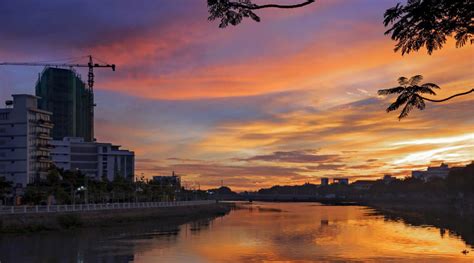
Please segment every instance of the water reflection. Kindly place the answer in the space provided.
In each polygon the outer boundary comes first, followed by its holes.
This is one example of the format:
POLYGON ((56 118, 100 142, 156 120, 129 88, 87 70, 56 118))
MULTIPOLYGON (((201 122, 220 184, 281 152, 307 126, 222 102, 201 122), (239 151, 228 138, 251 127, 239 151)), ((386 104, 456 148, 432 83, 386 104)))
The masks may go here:
POLYGON ((474 218, 467 216, 465 216, 457 211, 447 211, 444 209, 425 211, 421 211, 416 209, 411 209, 396 207, 392 207, 388 208, 382 208, 373 210, 369 210, 369 214, 383 216, 386 220, 395 221, 400 221, 408 225, 424 227, 425 226, 432 226, 438 228, 440 237, 443 238, 447 235, 460 237, 465 242, 472 248, 474 248, 474 218))
POLYGON ((250 262, 273 261, 348 261, 357 262, 380 261, 436 261, 441 262, 460 261, 473 262, 474 252, 461 238, 469 240, 466 235, 473 232, 461 232, 460 237, 446 226, 414 221, 363 207, 351 206, 325 206, 307 203, 255 203, 243 204, 226 216, 214 219, 198 220, 190 223, 178 222, 145 222, 122 226, 99 229, 84 229, 79 231, 60 233, 45 233, 22 236, 4 235, 0 237, 0 262, 176 262, 250 262), (466 249, 471 252, 465 255, 460 252, 466 249))
POLYGON ((184 232, 196 234, 202 229, 208 229, 213 218, 207 218, 187 224, 181 221, 165 221, 155 222, 149 221, 113 227, 101 228, 87 228, 73 231, 61 232, 53 232, 19 235, 5 234, 0 236, 0 262, 106 262, 135 262, 135 255, 157 247, 164 248, 171 247, 181 239, 180 233, 184 232))

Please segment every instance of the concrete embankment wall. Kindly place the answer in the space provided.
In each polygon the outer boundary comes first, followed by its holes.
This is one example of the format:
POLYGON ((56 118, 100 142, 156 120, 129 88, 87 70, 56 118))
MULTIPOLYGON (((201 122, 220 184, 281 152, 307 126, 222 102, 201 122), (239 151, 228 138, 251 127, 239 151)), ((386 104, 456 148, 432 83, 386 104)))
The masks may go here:
POLYGON ((78 227, 99 226, 107 226, 143 220, 157 220, 157 224, 161 220, 171 220, 178 217, 181 219, 186 218, 190 220, 209 217, 224 215, 230 211, 230 204, 217 203, 216 204, 170 207, 142 208, 130 209, 122 209, 95 211, 48 213, 16 214, 8 214, 0 216, 0 232, 32 232, 46 230, 59 230, 78 227))

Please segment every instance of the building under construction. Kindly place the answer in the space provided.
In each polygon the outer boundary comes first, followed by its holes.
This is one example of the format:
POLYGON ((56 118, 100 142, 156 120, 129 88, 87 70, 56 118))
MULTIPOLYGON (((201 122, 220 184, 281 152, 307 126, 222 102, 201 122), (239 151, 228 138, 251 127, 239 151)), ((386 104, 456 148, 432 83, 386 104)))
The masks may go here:
POLYGON ((52 136, 54 140, 61 140, 65 137, 80 137, 87 141, 94 141, 93 118, 94 120, 93 112, 94 108, 93 95, 92 91, 88 89, 78 74, 72 70, 61 68, 46 67, 40 75, 35 87, 36 91, 36 95, 40 98, 38 102, 38 108, 53 113, 52 117, 52 121, 55 125, 52 131, 52 136))

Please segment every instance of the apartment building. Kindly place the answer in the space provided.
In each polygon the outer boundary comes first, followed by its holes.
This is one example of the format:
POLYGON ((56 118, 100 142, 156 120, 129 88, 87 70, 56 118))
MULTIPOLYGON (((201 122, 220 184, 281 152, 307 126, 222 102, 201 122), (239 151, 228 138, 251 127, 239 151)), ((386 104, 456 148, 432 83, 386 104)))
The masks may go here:
POLYGON ((14 186, 19 186, 24 187, 28 184, 32 183, 41 178, 45 178, 51 163, 50 153, 52 148, 50 135, 53 124, 51 121, 51 112, 38 109, 37 101, 38 97, 32 95, 22 94, 12 95, 13 99, 6 101, 6 108, 0 108, 0 177, 4 177, 9 181, 13 182, 14 186))

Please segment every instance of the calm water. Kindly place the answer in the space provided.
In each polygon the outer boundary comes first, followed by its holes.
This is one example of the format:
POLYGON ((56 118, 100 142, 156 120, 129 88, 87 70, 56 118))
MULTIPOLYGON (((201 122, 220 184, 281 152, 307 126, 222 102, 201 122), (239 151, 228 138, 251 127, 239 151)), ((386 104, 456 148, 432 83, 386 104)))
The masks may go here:
POLYGON ((474 262, 474 250, 459 238, 435 227, 425 226, 411 226, 399 221, 387 220, 382 216, 373 214, 371 210, 363 207, 349 206, 322 206, 316 203, 255 203, 247 204, 223 217, 178 225, 173 223, 150 222, 124 226, 99 229, 82 229, 78 231, 63 233, 45 233, 22 236, 0 235, 0 263, 9 262, 243 262, 286 261, 309 262, 315 261, 338 262, 399 261, 426 262, 474 262), (460 252, 466 249, 470 252, 466 256, 460 252))

